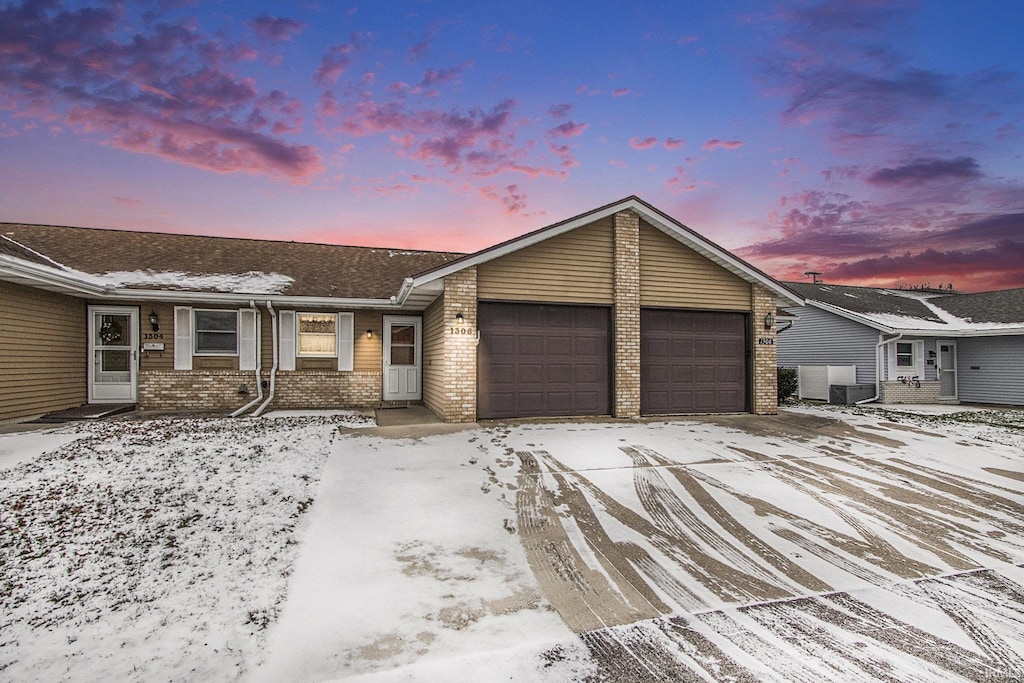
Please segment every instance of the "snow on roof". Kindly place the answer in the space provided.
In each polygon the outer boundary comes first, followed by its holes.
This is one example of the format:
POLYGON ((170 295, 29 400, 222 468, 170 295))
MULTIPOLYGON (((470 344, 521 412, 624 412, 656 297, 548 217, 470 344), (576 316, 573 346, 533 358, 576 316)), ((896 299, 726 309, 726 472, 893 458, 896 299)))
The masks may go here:
POLYGON ((269 295, 282 293, 286 287, 294 281, 291 277, 278 273, 267 273, 255 271, 238 274, 195 274, 176 271, 159 272, 151 271, 112 272, 92 278, 101 286, 118 288, 125 287, 135 287, 159 289, 177 289, 185 291, 205 290, 228 293, 269 295))

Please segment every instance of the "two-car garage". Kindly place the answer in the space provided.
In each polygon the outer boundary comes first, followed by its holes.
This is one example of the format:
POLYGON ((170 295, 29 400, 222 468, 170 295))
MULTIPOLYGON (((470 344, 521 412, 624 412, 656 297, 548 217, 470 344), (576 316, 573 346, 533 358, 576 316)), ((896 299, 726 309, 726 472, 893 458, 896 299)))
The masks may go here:
MULTIPOLYGON (((614 356, 610 307, 480 301, 478 305, 478 418, 610 415, 614 356)), ((749 364, 747 357, 747 317, 745 313, 667 309, 641 309, 641 414, 648 415, 736 412, 748 411, 749 364)))

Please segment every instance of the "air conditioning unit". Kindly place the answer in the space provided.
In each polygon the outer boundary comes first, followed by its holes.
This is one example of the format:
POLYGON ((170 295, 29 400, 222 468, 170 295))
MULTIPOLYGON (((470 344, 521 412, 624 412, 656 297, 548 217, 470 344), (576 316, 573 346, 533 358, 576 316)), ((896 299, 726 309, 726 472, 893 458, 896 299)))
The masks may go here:
POLYGON ((829 403, 836 404, 851 405, 859 401, 871 398, 875 396, 875 385, 871 384, 855 384, 853 385, 830 385, 829 394, 829 403))
POLYGON ((856 383, 856 366, 817 366, 799 365, 798 370, 798 395, 800 399, 807 399, 829 401, 829 386, 834 385, 851 385, 856 383))

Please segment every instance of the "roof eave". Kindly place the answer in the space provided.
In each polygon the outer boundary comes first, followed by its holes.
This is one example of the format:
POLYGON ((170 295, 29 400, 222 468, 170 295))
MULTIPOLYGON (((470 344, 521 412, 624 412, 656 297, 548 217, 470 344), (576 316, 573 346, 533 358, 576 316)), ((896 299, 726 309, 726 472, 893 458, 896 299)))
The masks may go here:
POLYGON ((619 201, 485 249, 411 278, 411 287, 416 288, 470 267, 488 262, 622 211, 632 209, 656 227, 736 275, 749 282, 754 282, 776 293, 779 306, 804 306, 805 300, 769 276, 636 197, 632 196, 619 201))

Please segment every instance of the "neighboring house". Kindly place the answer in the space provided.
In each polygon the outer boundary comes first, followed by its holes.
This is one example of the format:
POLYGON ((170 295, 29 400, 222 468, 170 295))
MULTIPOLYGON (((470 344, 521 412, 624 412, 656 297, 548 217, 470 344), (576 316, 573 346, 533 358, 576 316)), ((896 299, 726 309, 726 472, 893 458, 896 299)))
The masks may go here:
POLYGON ((802 300, 783 285, 634 196, 473 254, 463 254, 0 223, 0 419, 20 418, 87 403, 132 403, 144 410, 260 411, 266 408, 332 408, 423 404, 449 422, 508 417, 606 415, 622 417, 699 412, 776 412, 775 329, 765 329, 776 306, 799 306, 802 300))
POLYGON ((1024 289, 964 294, 933 290, 904 290, 846 286, 818 283, 786 283, 787 287, 804 297, 807 305, 795 313, 798 319, 789 327, 780 326, 778 355, 779 367, 816 366, 856 366, 856 383, 873 385, 879 401, 886 403, 976 403, 1024 405, 1024 289))

